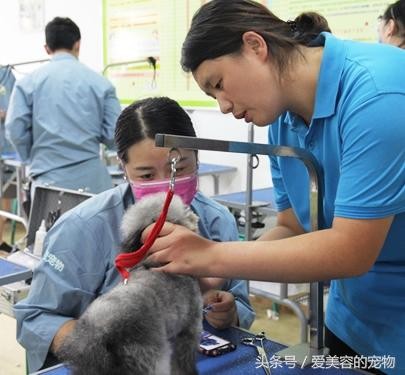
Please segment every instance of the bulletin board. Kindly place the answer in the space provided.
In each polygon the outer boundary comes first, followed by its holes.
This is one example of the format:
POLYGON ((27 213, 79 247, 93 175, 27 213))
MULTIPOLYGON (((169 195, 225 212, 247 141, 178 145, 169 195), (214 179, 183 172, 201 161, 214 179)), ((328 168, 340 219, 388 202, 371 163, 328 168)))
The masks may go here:
POLYGON ((377 17, 382 14, 388 5, 394 1, 368 0, 346 0, 342 1, 330 0, 268 0, 268 7, 279 17, 285 20, 294 19, 299 13, 309 11, 315 11, 323 15, 327 20, 333 34, 344 39, 349 39, 366 42, 377 42, 377 17))
MULTIPOLYGON (((103 0, 103 30, 104 66, 108 67, 104 73, 117 89, 117 93, 122 104, 128 104, 143 97, 165 95, 177 100, 182 106, 197 108, 217 108, 217 103, 201 91, 190 74, 183 72, 180 66, 181 47, 193 16, 197 9, 209 0, 103 0), (150 56, 156 59, 156 69, 146 60, 150 56), (113 65, 130 61, 137 61, 133 64, 113 65)), ((266 5, 279 17, 285 20, 293 19, 302 11, 316 11, 326 17, 334 34, 339 37, 369 42, 375 42, 377 38, 376 28, 378 15, 382 13, 390 2, 373 0, 261 0, 266 5)))
POLYGON ((141 60, 151 56, 156 58, 156 73, 149 62, 140 62, 135 64, 118 67, 113 66, 104 73, 116 87, 118 96, 122 104, 128 104, 139 98, 150 96, 165 95, 177 100, 182 105, 186 107, 217 107, 216 102, 204 94, 194 81, 192 76, 183 72, 180 66, 181 47, 193 15, 200 6, 207 1, 201 0, 104 0, 103 4, 104 24, 104 66, 120 62, 141 60))

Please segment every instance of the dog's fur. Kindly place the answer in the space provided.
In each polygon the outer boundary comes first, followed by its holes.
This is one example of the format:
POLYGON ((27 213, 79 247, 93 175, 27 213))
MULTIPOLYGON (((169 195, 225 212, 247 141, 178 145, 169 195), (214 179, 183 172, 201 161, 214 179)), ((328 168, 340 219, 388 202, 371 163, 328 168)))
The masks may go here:
MULTIPOLYGON (((127 285, 121 283, 105 294, 95 300, 78 320, 73 332, 66 337, 57 354, 72 370, 75 375, 162 375, 166 374, 179 375, 188 375, 197 374, 195 361, 201 329, 202 313, 202 300, 197 280, 191 277, 169 274, 149 270, 150 266, 144 261, 132 270, 127 285)), ((143 229, 156 220, 162 210, 165 194, 159 193, 144 198, 129 208, 123 219, 121 228, 123 236, 122 252, 130 252, 139 247, 139 240, 143 229)), ((196 231, 198 218, 178 197, 174 196, 168 212, 167 221, 182 225, 196 231)))

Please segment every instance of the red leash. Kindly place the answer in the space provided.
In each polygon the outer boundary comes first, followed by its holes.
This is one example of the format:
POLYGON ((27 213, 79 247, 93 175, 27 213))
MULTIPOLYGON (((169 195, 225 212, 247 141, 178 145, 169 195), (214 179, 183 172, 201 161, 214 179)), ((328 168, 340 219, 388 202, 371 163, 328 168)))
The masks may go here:
POLYGON ((174 193, 171 188, 167 193, 164 205, 162 211, 153 228, 143 245, 138 249, 130 253, 122 253, 118 255, 115 260, 115 265, 124 280, 124 284, 128 280, 130 272, 127 270, 133 267, 141 261, 156 239, 162 228, 167 216, 169 206, 171 202, 174 193))

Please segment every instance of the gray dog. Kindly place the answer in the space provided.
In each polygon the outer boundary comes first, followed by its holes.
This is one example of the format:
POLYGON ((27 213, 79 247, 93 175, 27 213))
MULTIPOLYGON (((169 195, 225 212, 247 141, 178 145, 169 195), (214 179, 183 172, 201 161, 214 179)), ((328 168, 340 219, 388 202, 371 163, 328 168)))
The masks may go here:
MULTIPOLYGON (((78 320, 74 330, 64 341, 57 356, 70 367, 75 375, 166 375, 188 375, 197 374, 195 361, 202 324, 202 299, 197 280, 191 277, 151 271, 147 261, 143 261, 132 270, 127 285, 121 283, 108 292, 95 300, 78 320)), ((162 210, 165 194, 159 193, 144 198, 129 208, 124 216, 121 227, 123 236, 122 252, 130 252, 139 247, 141 234, 144 228, 155 221, 162 210)), ((190 229, 196 231, 198 218, 178 197, 174 196, 169 208, 167 221, 185 226, 190 229)))

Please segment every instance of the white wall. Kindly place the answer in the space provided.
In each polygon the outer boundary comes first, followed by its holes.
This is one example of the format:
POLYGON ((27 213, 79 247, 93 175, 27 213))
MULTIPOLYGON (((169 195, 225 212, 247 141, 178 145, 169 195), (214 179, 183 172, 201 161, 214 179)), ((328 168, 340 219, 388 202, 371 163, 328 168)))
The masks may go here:
MULTIPOLYGON (((217 110, 198 110, 193 112, 191 116, 196 129, 197 135, 202 138, 206 138, 247 142, 249 127, 243 120, 235 120, 232 115, 224 115, 217 110)), ((246 186, 247 160, 247 155, 221 152, 207 151, 200 151, 199 156, 201 162, 228 165, 238 167, 239 172, 221 176, 220 181, 220 194, 244 190, 246 186)), ((267 156, 259 156, 260 161, 259 166, 253 173, 253 184, 254 188, 261 188, 271 186, 271 180, 269 170, 269 162, 267 156)), ((254 127, 254 141, 257 143, 267 143, 267 134, 268 128, 254 127)), ((200 180, 201 190, 209 194, 213 193, 212 186, 212 182, 208 176, 200 180)))
MULTIPOLYGON (((0 44, 1 48, 0 59, 0 64, 4 65, 49 58, 48 57, 43 47, 45 43, 44 28, 47 22, 57 16, 65 17, 69 17, 77 23, 80 28, 82 36, 80 60, 97 71, 101 71, 103 66, 102 55, 102 0, 42 0, 44 13, 43 16, 44 23, 41 30, 37 30, 29 32, 23 31, 20 24, 19 0, 0 0, 0 44)), ((25 70, 31 70, 35 67, 32 65, 18 69, 25 70)))
MULTIPOLYGON (((100 73, 103 69, 102 34, 102 0, 32 0, 43 4, 43 24, 39 31, 25 32, 20 27, 19 0, 0 0, 0 28, 1 44, 0 65, 43 59, 48 57, 43 47, 45 42, 43 29, 46 23, 56 16, 69 17, 77 23, 81 30, 82 37, 80 59, 84 63, 100 73)), ((196 110, 191 115, 199 137, 227 140, 248 141, 248 125, 242 120, 236 120, 230 115, 223 115, 217 110, 196 110)), ((239 172, 221 176, 220 183, 220 194, 244 190, 246 186, 246 155, 214 152, 200 151, 200 161, 202 162, 235 166, 239 172)), ((261 157, 260 167, 254 171, 254 188, 266 187, 271 184, 267 157, 261 157)), ((200 179, 200 189, 210 195, 214 193, 212 179, 207 176, 200 179)), ((267 143, 267 128, 261 128, 255 127, 255 142, 262 143, 267 143)), ((17 68, 19 72, 28 72, 36 68, 35 64, 17 68)), ((26 2, 30 0, 20 0, 26 2)))

